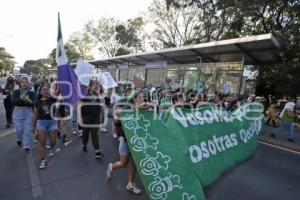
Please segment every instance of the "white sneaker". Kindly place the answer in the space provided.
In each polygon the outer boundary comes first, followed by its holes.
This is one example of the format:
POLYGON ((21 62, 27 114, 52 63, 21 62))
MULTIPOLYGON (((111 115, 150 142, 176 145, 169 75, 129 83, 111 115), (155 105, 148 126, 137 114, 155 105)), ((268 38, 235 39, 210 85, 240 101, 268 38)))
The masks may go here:
POLYGON ((47 156, 51 157, 54 156, 55 152, 54 149, 50 148, 52 149, 49 149, 49 155, 47 156))
POLYGON ((107 179, 110 179, 112 177, 113 169, 113 164, 111 163, 109 163, 107 170, 107 179))
POLYGON ((77 131, 73 131, 72 134, 75 135, 77 134, 77 131))
POLYGON ((43 161, 42 159, 39 167, 41 169, 45 169, 47 165, 47 160, 44 159, 43 161))
POLYGON ((103 132, 107 132, 107 129, 103 127, 104 128, 99 129, 103 132))
POLYGON ((115 133, 113 133, 113 138, 117 138, 117 134, 115 133))
POLYGON ((49 144, 47 144, 45 145, 46 149, 50 150, 49 149, 51 148, 49 144))
POLYGON ((82 138, 83 131, 81 130, 77 131, 80 133, 78 134, 80 138, 81 136, 82 138))
POLYGON ((127 190, 132 192, 133 193, 139 195, 137 194, 141 194, 142 190, 141 192, 141 189, 137 188, 135 184, 133 183, 128 183, 126 189, 127 187, 127 190))

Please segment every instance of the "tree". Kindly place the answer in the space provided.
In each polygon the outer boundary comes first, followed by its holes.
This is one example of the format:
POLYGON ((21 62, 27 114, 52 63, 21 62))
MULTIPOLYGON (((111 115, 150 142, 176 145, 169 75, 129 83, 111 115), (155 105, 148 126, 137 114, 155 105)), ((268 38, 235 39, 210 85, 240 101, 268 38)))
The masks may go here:
POLYGON ((170 9, 181 6, 186 7, 192 7, 196 6, 202 11, 200 16, 206 13, 206 16, 219 16, 219 21, 223 21, 219 26, 216 22, 217 17, 213 17, 211 21, 204 20, 208 17, 202 18, 198 18, 204 21, 203 30, 207 29, 206 33, 207 39, 227 39, 267 33, 273 33, 279 41, 281 45, 279 52, 278 62, 273 65, 263 64, 254 66, 254 69, 259 69, 259 74, 257 78, 257 84, 256 93, 259 95, 273 94, 274 95, 287 95, 294 96, 300 94, 300 87, 297 85, 300 81, 300 68, 299 64, 300 50, 300 0, 265 0, 267 1, 256 0, 248 1, 240 0, 165 0, 170 9), (221 27, 219 32, 213 33, 214 27, 221 27))
MULTIPOLYGON (((64 46, 66 55, 68 59, 69 62, 72 63, 76 63, 79 58, 80 58, 80 54, 72 44, 68 43, 67 42, 64 46)), ((56 67, 57 66, 56 61, 56 48, 54 48, 51 52, 49 56, 51 66, 54 67, 56 67)))
POLYGON ((199 13, 199 9, 195 9, 193 6, 189 7, 180 6, 176 7, 169 7, 169 10, 164 0, 154 0, 152 4, 149 8, 150 21, 156 25, 156 28, 153 33, 153 37, 157 39, 157 41, 161 42, 164 48, 172 47, 176 47, 195 43, 198 37, 198 34, 196 28, 202 25, 198 18, 199 13))
POLYGON ((33 73, 34 74, 39 74, 46 75, 48 73, 48 69, 47 69, 50 64, 50 60, 48 59, 40 59, 36 60, 28 60, 24 62, 23 68, 20 69, 20 73, 24 73, 29 74, 33 73))
POLYGON ((89 34, 85 32, 74 32, 70 37, 69 42, 68 40, 68 45, 72 46, 79 55, 79 57, 85 60, 89 60, 94 59, 92 55, 90 54, 92 47, 93 49, 94 43, 93 45, 93 40, 89 34))
POLYGON ((144 49, 142 44, 143 40, 143 35, 144 35, 143 31, 144 21, 142 17, 138 17, 134 19, 129 19, 125 25, 124 24, 120 24, 116 26, 116 30, 117 34, 116 33, 116 38, 122 46, 123 47, 119 47, 117 55, 124 55, 123 53, 127 54, 128 52, 135 51, 133 52, 143 51, 144 49))
POLYGON ((120 23, 119 21, 114 18, 112 18, 108 17, 108 18, 103 17, 96 21, 93 20, 88 22, 85 26, 87 32, 92 38, 96 47, 97 47, 101 54, 103 54, 107 56, 107 57, 111 57, 115 56, 118 50, 121 46, 120 42, 116 39, 116 28, 120 23))
POLYGON ((16 63, 13 59, 14 57, 9 53, 4 49, 6 48, 0 48, 0 71, 1 75, 4 71, 8 71, 13 69, 16 63))

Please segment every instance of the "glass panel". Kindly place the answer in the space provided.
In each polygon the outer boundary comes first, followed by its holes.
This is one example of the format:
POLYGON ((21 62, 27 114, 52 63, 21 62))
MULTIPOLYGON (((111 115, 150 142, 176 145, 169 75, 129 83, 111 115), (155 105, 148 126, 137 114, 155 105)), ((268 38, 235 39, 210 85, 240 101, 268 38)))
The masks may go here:
POLYGON ((122 81, 127 81, 128 79, 128 71, 130 70, 126 69, 119 69, 119 80, 122 81))
POLYGON ((114 80, 118 80, 116 79, 117 77, 117 69, 109 69, 106 71, 110 72, 110 73, 114 79, 114 80))
POLYGON ((195 86, 199 76, 198 71, 186 71, 186 72, 184 76, 184 87, 188 88, 189 89, 195 89, 195 86))
POLYGON ((135 68, 130 68, 130 71, 128 75, 128 80, 133 81, 133 83, 134 83, 136 87, 142 87, 144 86, 145 76, 145 68, 143 67, 133 67, 135 68))
POLYGON ((172 89, 179 88, 182 83, 184 72, 184 70, 168 70, 167 73, 167 77, 169 80, 169 81, 167 84, 166 82, 164 87, 167 88, 171 87, 172 89))
POLYGON ((152 84, 152 86, 158 87, 159 86, 165 82, 165 70, 157 69, 147 69, 147 81, 146 83, 147 85, 152 84))

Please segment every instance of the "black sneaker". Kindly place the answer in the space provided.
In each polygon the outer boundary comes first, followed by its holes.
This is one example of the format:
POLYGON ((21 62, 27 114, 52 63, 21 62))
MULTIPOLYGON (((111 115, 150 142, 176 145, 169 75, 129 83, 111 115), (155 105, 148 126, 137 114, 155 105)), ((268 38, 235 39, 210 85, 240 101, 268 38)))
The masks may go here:
POLYGON ((278 138, 277 137, 274 133, 271 133, 270 137, 274 138, 278 138))
POLYGON ((24 149, 25 153, 30 153, 31 152, 30 148, 26 148, 24 149))
POLYGON ((57 132, 57 137, 58 139, 62 139, 62 137, 60 131, 57 132))
POLYGON ((10 124, 6 124, 6 128, 10 128, 12 126, 10 124))
POLYGON ((63 135, 62 139, 62 143, 66 143, 70 140, 68 140, 66 135, 63 135))
POLYGON ((22 141, 17 141, 17 145, 20 146, 22 145, 22 141))
POLYGON ((82 150, 83 152, 87 152, 87 146, 82 146, 82 150))
POLYGON ((98 150, 96 151, 95 152, 95 158, 98 159, 104 157, 104 154, 98 150))
POLYGON ((288 141, 292 143, 295 143, 295 140, 290 138, 288 138, 288 141))

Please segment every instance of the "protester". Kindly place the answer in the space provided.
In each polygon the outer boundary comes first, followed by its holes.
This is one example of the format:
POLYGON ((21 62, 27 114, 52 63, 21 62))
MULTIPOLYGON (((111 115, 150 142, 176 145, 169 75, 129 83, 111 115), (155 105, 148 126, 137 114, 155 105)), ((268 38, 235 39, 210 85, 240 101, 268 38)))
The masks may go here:
POLYGON ((38 168, 42 169, 46 168, 47 164, 45 145, 48 137, 50 138, 50 156, 54 155, 54 147, 56 143, 56 139, 57 133, 58 128, 57 121, 53 119, 54 115, 55 106, 53 105, 56 103, 57 99, 51 96, 50 95, 50 91, 48 86, 44 85, 41 89, 41 98, 36 101, 34 105, 33 126, 33 130, 36 130, 38 135, 39 146, 40 158, 41 160, 40 167, 38 168))
MULTIPOLYGON (((140 194, 141 190, 140 189, 136 187, 135 182, 136 167, 131 157, 129 149, 121 122, 118 120, 116 120, 116 133, 118 134, 119 142, 119 152, 120 160, 114 163, 110 163, 108 166, 107 171, 107 177, 108 179, 112 177, 112 175, 113 171, 117 169, 124 168, 129 164, 128 179, 128 183, 126 187, 127 189, 135 194, 140 194)), ((128 94, 128 102, 133 104, 134 107, 137 108, 144 106, 143 96, 142 93, 137 93, 133 90, 129 96, 128 94)), ((116 112, 121 112, 121 110, 116 110, 116 112)))
POLYGON ((275 128, 271 134, 271 137, 276 138, 277 138, 277 135, 281 132, 284 127, 287 127, 289 132, 288 133, 288 141, 294 143, 295 143, 294 138, 294 120, 295 116, 294 112, 295 104, 294 102, 290 102, 286 103, 284 108, 281 112, 279 117, 283 120, 282 121, 281 126, 276 129, 275 128))
POLYGON ((277 116, 276 115, 276 104, 274 103, 272 104, 268 107, 268 108, 266 112, 267 116, 266 126, 267 124, 268 126, 271 120, 274 127, 276 126, 276 122, 275 121, 277 116))
POLYGON ((15 107, 13 113, 13 118, 14 124, 16 128, 17 143, 20 147, 21 146, 23 142, 23 147, 26 153, 28 153, 31 151, 32 139, 32 126, 33 104, 35 100, 35 96, 34 92, 30 91, 28 87, 28 82, 27 78, 21 78, 20 83, 20 89, 14 91, 12 96, 12 100, 13 104, 15 107))
POLYGON ((98 83, 94 81, 90 81, 88 92, 85 98, 81 100, 81 113, 83 130, 82 141, 82 150, 83 152, 87 152, 87 144, 89 139, 89 135, 91 135, 92 142, 95 150, 95 158, 100 159, 98 158, 104 157, 104 155, 100 150, 98 134, 100 122, 101 107, 100 102, 100 87, 98 83), (88 105, 91 104, 92 102, 92 105, 88 105))
POLYGON ((3 103, 4 103, 4 105, 6 113, 6 120, 7 122, 6 127, 9 128, 11 127, 12 123, 12 117, 13 109, 12 96, 15 86, 13 77, 11 76, 10 75, 7 79, 7 82, 4 89, 2 90, 2 94, 6 96, 3 103))

